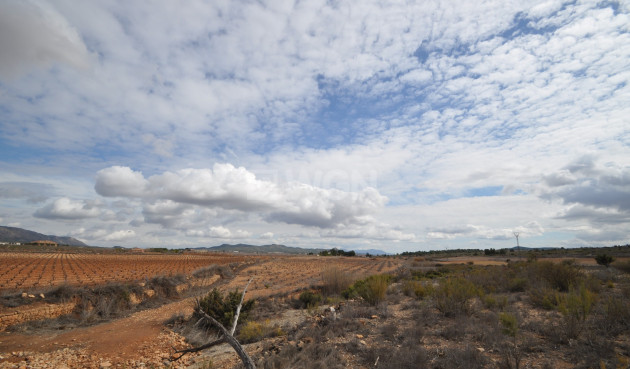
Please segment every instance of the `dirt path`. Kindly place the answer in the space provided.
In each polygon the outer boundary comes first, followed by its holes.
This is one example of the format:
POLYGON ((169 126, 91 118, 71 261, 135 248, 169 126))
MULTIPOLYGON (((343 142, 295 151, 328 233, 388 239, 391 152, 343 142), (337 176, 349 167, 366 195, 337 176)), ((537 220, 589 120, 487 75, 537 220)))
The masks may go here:
POLYGON ((166 339, 170 332, 164 328, 164 322, 174 314, 181 312, 185 314, 192 314, 193 298, 188 298, 153 309, 138 312, 128 317, 94 326, 79 328, 60 333, 47 333, 35 335, 10 333, 4 333, 0 335, 0 351, 2 356, 10 361, 19 361, 19 352, 36 353, 48 353, 66 348, 82 350, 89 353, 91 357, 98 357, 99 361, 106 361, 113 364, 131 361, 152 361, 157 356, 161 358, 168 355, 172 351, 171 346, 183 346, 183 342, 172 342, 179 340, 175 335, 170 339, 166 339))

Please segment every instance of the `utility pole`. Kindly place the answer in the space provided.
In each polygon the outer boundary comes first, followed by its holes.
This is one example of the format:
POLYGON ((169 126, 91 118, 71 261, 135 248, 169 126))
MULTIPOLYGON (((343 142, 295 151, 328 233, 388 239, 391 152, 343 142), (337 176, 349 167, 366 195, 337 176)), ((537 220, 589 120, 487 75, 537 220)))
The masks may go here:
POLYGON ((516 237, 517 247, 517 254, 521 255, 520 254, 520 250, 519 237, 519 232, 513 232, 514 236, 516 237))

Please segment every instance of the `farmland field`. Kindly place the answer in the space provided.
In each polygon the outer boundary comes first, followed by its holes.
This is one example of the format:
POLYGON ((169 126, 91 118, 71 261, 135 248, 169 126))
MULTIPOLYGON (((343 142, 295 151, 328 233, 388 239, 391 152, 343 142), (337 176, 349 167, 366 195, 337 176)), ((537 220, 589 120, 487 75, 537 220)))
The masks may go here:
POLYGON ((60 253, 29 253, 9 252, 0 254, 0 291, 12 291, 48 288, 64 284, 79 286, 84 285, 97 285, 112 282, 125 282, 141 280, 159 275, 171 276, 177 274, 182 274, 186 275, 200 268, 214 264, 219 265, 244 262, 245 256, 229 254, 190 255, 135 255, 60 253))

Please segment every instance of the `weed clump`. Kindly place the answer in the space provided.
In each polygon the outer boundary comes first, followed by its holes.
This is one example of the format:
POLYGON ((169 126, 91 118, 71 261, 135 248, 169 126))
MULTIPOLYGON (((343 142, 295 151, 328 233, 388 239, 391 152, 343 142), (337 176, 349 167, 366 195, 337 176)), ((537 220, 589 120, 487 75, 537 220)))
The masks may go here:
POLYGON ((243 343, 247 343, 256 342, 268 337, 273 337, 282 336, 286 334, 281 328, 276 325, 271 325, 269 320, 265 320, 265 321, 261 323, 259 322, 249 321, 241 328, 238 336, 239 342, 243 343))
POLYGON ((322 290, 323 294, 327 296, 340 294, 350 286, 355 281, 354 277, 350 274, 336 267, 326 268, 322 273, 322 290))
POLYGON ((360 297, 370 305, 375 306, 384 301, 387 289, 392 279, 391 275, 373 275, 356 282, 342 293, 345 298, 360 297))

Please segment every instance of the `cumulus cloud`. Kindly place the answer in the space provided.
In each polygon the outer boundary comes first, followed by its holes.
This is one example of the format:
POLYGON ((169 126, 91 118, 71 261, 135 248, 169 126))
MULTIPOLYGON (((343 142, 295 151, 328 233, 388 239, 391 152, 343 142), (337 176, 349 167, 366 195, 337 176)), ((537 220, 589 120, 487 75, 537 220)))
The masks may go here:
POLYGON ((134 172, 130 167, 114 166, 99 171, 97 175, 95 188, 96 192, 103 196, 136 197, 142 197, 146 190, 148 183, 140 172, 134 172))
POLYGON ((4 52, 0 53, 0 76, 7 77, 15 77, 20 73, 26 71, 30 65, 47 66, 54 62, 62 62, 78 68, 85 68, 88 64, 88 52, 77 30, 69 24, 63 16, 50 5, 42 1, 31 0, 23 1, 0 1, 0 49, 4 52))
POLYGON ((255 175, 242 167, 235 167, 230 164, 215 164, 212 169, 185 169, 175 172, 168 172, 145 179, 142 174, 125 167, 113 167, 101 170, 97 174, 95 189, 102 196, 137 197, 146 201, 143 211, 146 221, 173 228, 183 217, 196 211, 191 205, 230 211, 253 212, 270 222, 278 222, 325 228, 333 228, 340 225, 360 224, 364 218, 385 206, 387 199, 373 188, 366 188, 358 192, 349 192, 333 189, 326 189, 296 182, 281 184, 258 179, 255 175))
POLYGON ((102 214, 101 205, 98 201, 84 200, 74 200, 64 197, 57 199, 41 208, 36 211, 33 215, 39 218, 67 220, 79 220, 89 218, 94 218, 98 217, 102 214))

